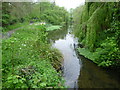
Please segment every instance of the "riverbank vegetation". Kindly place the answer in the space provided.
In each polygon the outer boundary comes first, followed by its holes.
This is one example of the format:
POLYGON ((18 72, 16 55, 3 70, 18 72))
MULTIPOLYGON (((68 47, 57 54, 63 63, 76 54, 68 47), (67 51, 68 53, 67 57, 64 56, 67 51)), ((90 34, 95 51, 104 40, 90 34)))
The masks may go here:
POLYGON ((63 7, 56 6, 54 2, 2 2, 2 27, 3 35, 5 34, 7 38, 2 38, 2 88, 65 88, 64 82, 65 82, 62 76, 60 71, 63 58, 62 54, 56 49, 52 47, 51 43, 59 39, 64 39, 68 31, 67 26, 68 24, 73 25, 73 32, 77 38, 78 36, 80 46, 83 46, 77 48, 78 52, 82 55, 91 60, 99 66, 106 67, 120 67, 120 30, 119 25, 120 27, 120 22, 118 18, 120 18, 120 8, 119 10, 120 3, 116 3, 112 2, 111 3, 105 2, 87 2, 83 5, 75 9, 71 9, 69 14, 63 7), (59 30, 58 32, 50 32, 55 30, 59 30), (14 31, 8 35, 10 30, 14 31), (64 31, 60 30, 62 27, 64 31), (57 34, 61 34, 58 37, 57 34), (50 39, 47 38, 50 37, 50 39), (49 37, 48 35, 49 32, 49 37))
POLYGON ((39 3, 27 2, 3 2, 2 5, 2 25, 3 31, 9 31, 9 30, 24 26, 26 23, 26 25, 30 23, 39 22, 43 22, 48 23, 54 25, 60 25, 62 26, 67 25, 68 21, 68 15, 69 15, 67 11, 62 7, 60 7, 56 6, 54 2, 43 2, 39 3))
POLYGON ((112 3, 104 2, 86 2, 85 5, 79 7, 74 10, 73 11, 74 30, 74 34, 79 38, 79 43, 84 47, 82 48, 79 47, 78 50, 80 54, 88 58, 100 66, 105 67, 120 67, 120 30, 120 22, 118 18, 120 18, 120 12, 119 14, 120 9, 119 7, 120 3, 118 2, 110 2, 112 3))
POLYGON ((34 24, 23 29, 18 30, 15 34, 13 34, 10 38, 3 40, 2 45, 2 51, 3 49, 2 56, 2 72, 3 88, 52 88, 54 87, 59 88, 64 86, 63 83, 64 81, 60 75, 61 74, 57 72, 56 69, 59 69, 61 65, 60 64, 62 57, 58 50, 51 48, 51 45, 47 43, 47 33, 45 33, 45 28, 42 24, 41 26, 39 25, 35 26, 34 24))
POLYGON ((63 58, 61 53, 56 49, 52 47, 51 48, 51 43, 48 43, 48 31, 57 30, 61 28, 63 26, 67 25, 68 21, 68 12, 62 7, 60 7, 56 6, 54 2, 43 2, 39 3, 27 2, 3 2, 2 5, 2 28, 3 32, 5 32, 19 28, 19 30, 14 31, 14 32, 11 36, 7 38, 3 38, 2 43, 2 87, 5 88, 64 88, 64 81, 61 75, 61 70, 60 72, 61 65, 63 58))

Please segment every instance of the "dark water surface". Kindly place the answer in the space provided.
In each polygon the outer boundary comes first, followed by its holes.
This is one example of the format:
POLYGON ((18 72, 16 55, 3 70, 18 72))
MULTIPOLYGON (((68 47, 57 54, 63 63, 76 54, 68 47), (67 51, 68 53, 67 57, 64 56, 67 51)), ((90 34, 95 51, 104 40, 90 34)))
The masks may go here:
POLYGON ((118 73, 114 73, 117 71, 110 71, 103 69, 99 67, 95 64, 89 60, 85 58, 82 56, 78 56, 76 52, 75 51, 75 46, 79 43, 76 41, 78 41, 76 37, 75 39, 73 34, 71 34, 72 28, 73 27, 64 27, 63 29, 50 32, 48 35, 49 39, 53 46, 54 47, 58 49, 63 55, 64 60, 63 65, 63 74, 64 78, 66 81, 65 85, 70 87, 71 88, 120 88, 120 78, 118 73))

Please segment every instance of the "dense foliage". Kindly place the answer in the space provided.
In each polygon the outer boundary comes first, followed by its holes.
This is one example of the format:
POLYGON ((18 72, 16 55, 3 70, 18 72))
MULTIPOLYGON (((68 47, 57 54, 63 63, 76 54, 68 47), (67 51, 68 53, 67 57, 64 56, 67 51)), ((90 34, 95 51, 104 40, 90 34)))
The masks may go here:
POLYGON ((35 2, 37 3, 31 2, 2 2, 2 31, 3 29, 5 35, 10 33, 6 31, 12 30, 16 33, 12 34, 12 36, 7 38, 3 38, 2 43, 2 87, 5 88, 63 88, 64 86, 64 81, 61 75, 61 70, 60 72, 61 64, 63 58, 60 52, 56 49, 51 47, 51 44, 47 42, 49 41, 47 39, 48 31, 57 30, 61 28, 62 26, 67 25, 68 21, 68 12, 62 7, 60 7, 56 6, 54 2, 35 2))
POLYGON ((68 13, 63 7, 59 7, 54 4, 56 3, 50 2, 41 2, 37 3, 29 2, 2 2, 2 26, 4 30, 5 31, 9 30, 22 26, 24 26, 26 22, 28 25, 29 21, 31 23, 36 22, 36 21, 49 23, 55 25, 63 25, 67 24, 68 20, 68 13))
POLYGON ((78 50, 80 53, 81 54, 90 59, 96 63, 100 66, 108 67, 117 66, 119 67, 120 65, 120 37, 119 39, 120 34, 120 30, 119 25, 120 27, 120 22, 118 18, 120 18, 120 10, 119 6, 120 4, 119 2, 113 3, 101 2, 87 2, 86 4, 75 9, 73 14, 74 26, 74 31, 75 35, 79 38, 79 43, 83 45, 84 48, 79 48, 78 50))
POLYGON ((62 79, 53 67, 53 66, 58 69, 59 65, 62 58, 60 53, 55 49, 51 48, 49 44, 47 43, 46 38, 47 33, 45 33, 45 28, 44 26, 36 25, 38 26, 33 25, 28 27, 27 27, 16 32, 13 36, 8 39, 3 40, 2 45, 3 46, 2 49, 3 50, 2 55, 2 72, 3 88, 47 88, 52 87, 50 88, 57 87, 63 87, 63 81, 62 79), (58 61, 59 63, 57 63, 58 61))

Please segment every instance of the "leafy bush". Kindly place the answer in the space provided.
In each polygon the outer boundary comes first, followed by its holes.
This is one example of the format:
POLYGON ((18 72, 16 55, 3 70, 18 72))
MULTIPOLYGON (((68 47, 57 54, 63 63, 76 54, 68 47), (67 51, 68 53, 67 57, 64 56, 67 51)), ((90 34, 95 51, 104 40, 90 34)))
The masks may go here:
POLYGON ((52 48, 51 49, 51 45, 47 43, 47 33, 45 33, 45 27, 41 25, 36 26, 34 25, 30 25, 32 26, 27 26, 17 31, 10 38, 2 40, 2 75, 3 75, 2 79, 3 85, 2 83, 3 88, 60 88, 64 87, 64 81, 61 76, 60 73, 57 72, 53 66, 52 66, 54 62, 58 62, 58 60, 60 64, 61 56, 57 51, 52 48), (57 58, 54 58, 55 57, 57 58))
POLYGON ((119 55, 120 51, 117 45, 116 41, 114 37, 110 38, 107 38, 102 44, 101 42, 101 46, 102 52, 99 58, 99 60, 96 60, 99 62, 99 66, 119 66, 120 64, 120 53, 119 55))
POLYGON ((99 48, 97 48, 95 52, 91 52, 87 49, 83 48, 78 48, 79 53, 89 59, 98 64, 98 66, 108 67, 112 66, 111 67, 115 66, 113 67, 118 66, 120 65, 120 49, 119 49, 115 39, 114 37, 110 38, 108 37, 107 39, 102 42, 99 48))

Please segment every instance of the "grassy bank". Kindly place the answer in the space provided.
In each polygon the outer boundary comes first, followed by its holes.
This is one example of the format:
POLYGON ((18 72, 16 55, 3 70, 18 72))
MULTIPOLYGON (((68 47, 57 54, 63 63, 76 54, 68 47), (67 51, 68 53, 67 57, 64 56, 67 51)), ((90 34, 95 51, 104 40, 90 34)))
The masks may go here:
POLYGON ((36 22, 32 25, 45 25, 46 29, 45 31, 52 31, 61 29, 61 27, 65 26, 63 25, 64 26, 60 25, 53 25, 48 23, 42 22, 36 22))
POLYGON ((60 75, 60 73, 58 73, 54 67, 59 67, 60 65, 60 63, 58 63, 62 58, 61 54, 55 49, 51 48, 51 45, 47 43, 47 33, 45 33, 45 29, 47 29, 42 25, 30 25, 32 26, 27 26, 17 31, 9 38, 2 41, 2 79, 3 85, 2 83, 3 88, 60 88, 64 87, 64 81, 60 75), (55 63, 57 62, 58 64, 55 63))
POLYGON ((58 25, 53 25, 48 27, 47 27, 46 31, 52 31, 60 29, 62 26, 58 25))
POLYGON ((5 32, 16 29, 20 27, 25 27, 23 26, 29 25, 29 22, 25 22, 21 23, 18 23, 11 25, 6 26, 8 27, 4 27, 2 31, 5 32))

